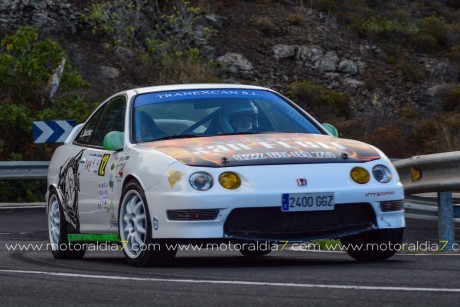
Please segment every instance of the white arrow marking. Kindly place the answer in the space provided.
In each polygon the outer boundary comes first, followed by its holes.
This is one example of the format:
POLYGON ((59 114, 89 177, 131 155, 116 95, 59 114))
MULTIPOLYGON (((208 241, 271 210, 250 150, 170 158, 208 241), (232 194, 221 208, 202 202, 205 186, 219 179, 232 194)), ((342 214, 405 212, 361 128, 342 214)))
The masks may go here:
POLYGON ((45 143, 48 139, 54 132, 54 130, 49 127, 45 122, 34 122, 37 127, 41 130, 42 130, 42 134, 35 140, 35 143, 45 143))
POLYGON ((64 133, 55 141, 58 142, 64 142, 66 139, 68 135, 69 135, 73 128, 67 121, 56 121, 56 122, 64 131, 64 133))

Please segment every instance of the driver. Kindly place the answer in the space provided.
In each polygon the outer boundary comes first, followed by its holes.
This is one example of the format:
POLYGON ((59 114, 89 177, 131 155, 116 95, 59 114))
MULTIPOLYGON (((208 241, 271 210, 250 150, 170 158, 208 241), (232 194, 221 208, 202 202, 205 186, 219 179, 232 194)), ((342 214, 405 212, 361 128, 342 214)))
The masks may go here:
POLYGON ((230 104, 224 105, 220 110, 220 120, 224 133, 232 133, 249 132, 254 131, 259 127, 258 118, 258 108, 251 102, 249 101, 239 102, 240 103, 230 104))

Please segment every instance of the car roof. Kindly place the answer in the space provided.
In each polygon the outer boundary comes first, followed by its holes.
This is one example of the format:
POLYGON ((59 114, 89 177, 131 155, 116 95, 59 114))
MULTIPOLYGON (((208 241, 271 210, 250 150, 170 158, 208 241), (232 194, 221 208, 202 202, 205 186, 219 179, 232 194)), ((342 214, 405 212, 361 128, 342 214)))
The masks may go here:
POLYGON ((200 84, 188 84, 166 85, 154 86, 131 89, 137 94, 140 94, 152 92, 168 91, 179 90, 192 90, 213 89, 245 89, 252 90, 250 89, 257 90, 270 90, 270 89, 258 86, 247 85, 239 84, 223 84, 213 83, 209 84, 204 83, 200 84))

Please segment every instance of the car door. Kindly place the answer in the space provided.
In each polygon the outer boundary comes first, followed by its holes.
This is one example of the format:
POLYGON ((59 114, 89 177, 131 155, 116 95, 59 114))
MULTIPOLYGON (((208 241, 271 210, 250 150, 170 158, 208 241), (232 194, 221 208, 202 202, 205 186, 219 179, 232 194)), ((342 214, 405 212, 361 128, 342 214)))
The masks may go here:
POLYGON ((105 150, 103 146, 103 141, 106 134, 111 131, 117 131, 124 132, 124 128, 127 100, 125 96, 118 96, 109 101, 93 115, 86 125, 82 129, 79 135, 76 139, 75 143, 85 145, 86 149, 83 152, 79 161, 79 203, 80 231, 83 233, 93 233, 116 232, 118 223, 115 208, 119 208, 114 202, 113 193, 114 195, 112 172, 110 172, 110 167, 114 162, 115 157, 117 153, 112 150, 105 150))

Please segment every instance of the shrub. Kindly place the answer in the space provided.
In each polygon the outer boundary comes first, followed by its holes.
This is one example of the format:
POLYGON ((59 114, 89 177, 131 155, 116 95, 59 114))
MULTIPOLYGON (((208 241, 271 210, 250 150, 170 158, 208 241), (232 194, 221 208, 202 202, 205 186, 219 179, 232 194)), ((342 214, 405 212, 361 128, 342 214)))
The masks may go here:
POLYGON ((449 25, 444 22, 437 17, 433 16, 423 18, 422 23, 421 33, 433 37, 439 45, 440 44, 446 46, 448 45, 448 37, 450 30, 449 25))
POLYGON ((287 18, 287 23, 290 25, 294 26, 298 26, 302 25, 304 18, 302 15, 298 14, 290 14, 287 18))
POLYGON ((296 82, 288 85, 288 96, 294 100, 308 111, 316 114, 316 116, 321 116, 324 120, 330 117, 332 114, 336 116, 348 118, 351 114, 350 99, 349 95, 340 93, 336 91, 328 89, 320 85, 316 85, 309 82, 296 82))
POLYGON ((443 110, 447 111, 451 111, 460 112, 460 86, 458 85, 453 85, 448 92, 447 92, 442 101, 442 106, 443 110))
POLYGON ((385 36, 392 33, 401 34, 407 36, 416 34, 419 32, 419 28, 415 25, 411 23, 403 21, 394 20, 390 20, 385 17, 379 18, 374 16, 369 18, 361 18, 359 19, 351 25, 351 29, 357 33, 362 36, 376 35, 380 35, 385 36))
POLYGON ((454 60, 459 66, 460 64, 460 44, 458 44, 451 47, 449 54, 450 58, 454 60))
MULTIPOLYGON (((200 9, 191 5, 190 2, 179 0, 165 1, 161 3, 161 10, 156 1, 146 1, 132 0, 126 1, 116 0, 93 5, 91 12, 86 18, 92 27, 93 33, 105 35, 109 38, 115 46, 125 46, 134 48, 139 57, 146 58, 154 65, 159 74, 158 79, 162 82, 198 82, 202 80, 215 78, 212 65, 204 62, 199 48, 205 44, 214 33, 212 29, 198 24, 201 13, 200 9)), ((197 4, 202 7, 206 5, 201 1, 197 4)))
POLYGON ((279 28, 270 18, 266 17, 255 17, 252 22, 255 28, 262 34, 266 36, 273 36, 279 34, 280 30, 279 28))
POLYGON ((148 5, 148 1, 130 0, 115 0, 113 1, 107 1, 93 4, 88 15, 84 16, 84 18, 89 25, 93 34, 102 36, 106 35, 111 39, 114 46, 132 46, 136 44, 136 36, 142 28, 146 19, 142 12, 148 5))
POLYGON ((424 71, 420 69, 415 65, 408 59, 404 58, 400 58, 395 65, 395 68, 399 71, 400 71, 403 81, 407 82, 420 83, 424 81, 426 77, 424 71))
POLYGON ((31 132, 33 121, 38 120, 72 119, 87 115, 87 109, 83 110, 79 106, 87 104, 81 97, 81 91, 90 85, 80 76, 67 59, 59 88, 55 96, 50 97, 49 88, 49 80, 55 70, 67 56, 59 44, 49 39, 39 39, 38 32, 30 27, 21 27, 14 35, 6 35, 0 42, 0 122, 1 136, 0 159, 7 160, 18 154, 24 157, 35 159, 41 158, 48 153, 45 145, 36 146, 32 142, 31 132), (74 104, 75 99, 82 101, 78 104, 74 104), (66 101, 65 109, 61 106, 66 101), (59 117, 65 114, 65 118, 59 117), (47 114, 41 117, 40 114, 47 114))

